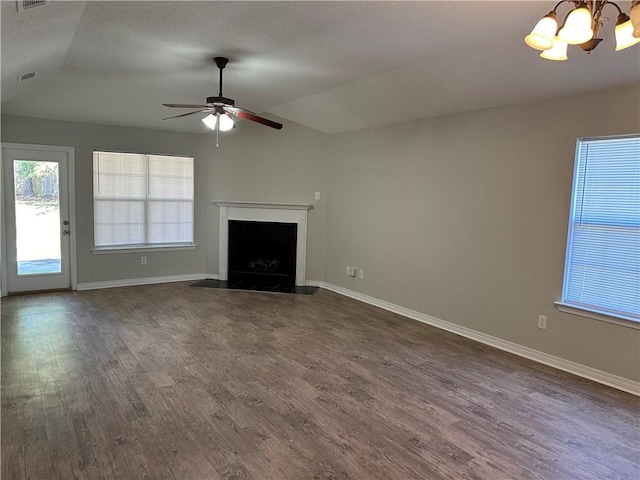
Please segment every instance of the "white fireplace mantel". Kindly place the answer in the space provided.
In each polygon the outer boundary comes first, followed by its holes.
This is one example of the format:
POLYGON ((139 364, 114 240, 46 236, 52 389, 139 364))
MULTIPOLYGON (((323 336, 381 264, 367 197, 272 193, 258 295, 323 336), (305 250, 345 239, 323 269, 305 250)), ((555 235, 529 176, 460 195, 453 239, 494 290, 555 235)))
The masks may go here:
POLYGON ((312 204, 279 203, 256 202, 234 201, 213 201, 213 203, 221 207, 229 207, 250 208, 273 209, 296 210, 310 210, 314 208, 312 204))
POLYGON ((228 277, 228 224, 229 220, 286 223, 297 223, 296 270, 295 286, 305 286, 306 280, 306 254, 307 232, 307 215, 309 210, 313 208, 313 205, 307 204, 254 202, 225 201, 213 201, 212 203, 219 207, 219 280, 227 281, 228 277))

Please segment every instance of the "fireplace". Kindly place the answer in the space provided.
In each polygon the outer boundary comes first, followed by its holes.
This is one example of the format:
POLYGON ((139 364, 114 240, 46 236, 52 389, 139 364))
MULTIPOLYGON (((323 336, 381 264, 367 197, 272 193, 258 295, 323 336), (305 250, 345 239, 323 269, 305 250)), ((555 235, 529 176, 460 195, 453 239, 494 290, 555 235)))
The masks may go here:
MULTIPOLYGON (((288 267, 286 275, 294 277, 294 286, 303 288, 306 284, 307 213, 314 206, 307 204, 262 203, 253 202, 213 201, 219 208, 219 257, 218 280, 231 282, 233 275, 230 271, 235 268, 230 262, 236 262, 230 251, 233 239, 231 230, 236 228, 261 229, 269 234, 265 236, 271 239, 266 242, 265 248, 275 247, 274 243, 278 244, 287 234, 275 233, 276 224, 285 225, 284 230, 289 229, 289 236, 294 227, 295 261, 289 256, 285 256, 284 260, 276 262, 278 269, 288 267), (236 227, 236 222, 245 226, 236 227)), ((239 270, 246 273, 272 273, 276 266, 269 254, 263 251, 257 258, 245 258, 241 260, 247 265, 252 262, 256 272, 239 270)), ((246 240, 249 244, 254 240, 246 240)))
POLYGON ((267 287, 272 288, 295 286, 296 270, 297 224, 293 223, 265 222, 228 220, 228 283, 230 288, 241 288, 250 289, 267 287))

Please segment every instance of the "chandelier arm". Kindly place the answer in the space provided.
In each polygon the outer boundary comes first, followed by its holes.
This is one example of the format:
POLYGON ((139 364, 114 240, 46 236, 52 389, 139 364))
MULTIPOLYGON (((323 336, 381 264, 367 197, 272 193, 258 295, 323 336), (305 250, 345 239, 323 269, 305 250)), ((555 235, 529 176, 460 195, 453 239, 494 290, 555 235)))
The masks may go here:
POLYGON ((599 12, 603 7, 608 4, 615 6, 617 9, 619 14, 622 14, 623 12, 617 4, 613 2, 607 0, 607 1, 602 2, 602 5, 598 8, 599 12))
POLYGON ((559 6, 563 3, 567 2, 571 2, 574 0, 560 0, 555 6, 552 11, 554 11, 555 12, 559 6))
MULTIPOLYGON (((614 2, 607 0, 586 0, 582 1, 578 0, 561 0, 554 6, 553 11, 557 11, 557 8, 563 3, 573 3, 576 7, 582 4, 586 4, 590 11, 594 14, 601 11, 605 5, 610 4, 617 8, 619 14, 623 13, 620 7, 614 2)), ((640 0, 634 0, 634 2, 640 2, 640 0)))
POLYGON ((615 3, 611 1, 605 0, 594 0, 593 2, 594 4, 592 13, 593 21, 594 39, 598 35, 600 27, 603 26, 604 20, 601 20, 602 16, 602 11, 605 6, 609 4, 615 7, 618 11, 619 16, 624 14, 620 7, 615 3))
POLYGON ((557 9, 561 4, 566 3, 571 3, 576 7, 584 3, 589 3, 589 0, 560 0, 554 7, 552 11, 556 12, 557 14, 557 9))

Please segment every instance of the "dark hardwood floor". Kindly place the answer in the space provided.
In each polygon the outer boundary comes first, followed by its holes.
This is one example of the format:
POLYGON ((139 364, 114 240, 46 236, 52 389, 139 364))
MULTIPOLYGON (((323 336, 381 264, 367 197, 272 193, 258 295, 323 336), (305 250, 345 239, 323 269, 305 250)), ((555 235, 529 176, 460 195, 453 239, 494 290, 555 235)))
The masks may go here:
POLYGON ((188 282, 83 292, 63 292, 10 297, 2 299, 2 404, 1 447, 2 479, 344 479, 577 479, 640 478, 639 398, 569 375, 321 289, 312 296, 245 292, 189 287, 188 282))

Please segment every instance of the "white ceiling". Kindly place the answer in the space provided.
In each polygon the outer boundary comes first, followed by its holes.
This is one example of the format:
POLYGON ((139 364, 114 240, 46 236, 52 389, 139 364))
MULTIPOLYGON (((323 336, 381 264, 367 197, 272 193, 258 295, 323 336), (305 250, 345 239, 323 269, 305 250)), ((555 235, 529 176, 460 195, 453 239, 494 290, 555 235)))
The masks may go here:
MULTIPOLYGON (((162 122, 162 118, 184 112, 163 107, 161 103, 201 103, 217 93, 217 71, 211 59, 218 54, 232 59, 225 71, 223 95, 234 98, 237 105, 273 118, 281 117, 328 133, 341 132, 470 110, 626 86, 640 82, 640 44, 616 53, 613 32, 617 12, 612 6, 605 10, 612 20, 601 29, 602 44, 589 55, 570 45, 568 62, 543 61, 522 40, 538 19, 554 7, 554 2, 539 1, 300 2, 65 1, 18 13, 15 1, 1 1, 1 51, 2 113, 33 117, 203 133, 208 131, 196 116, 162 122), (32 80, 17 84, 16 76, 36 70, 38 75, 32 80)), ((570 9, 565 4, 558 9, 562 15, 570 9)), ((619 3, 628 14, 629 1, 619 3)))

